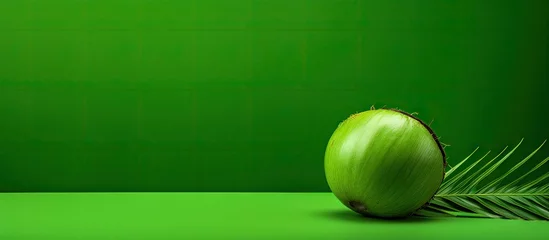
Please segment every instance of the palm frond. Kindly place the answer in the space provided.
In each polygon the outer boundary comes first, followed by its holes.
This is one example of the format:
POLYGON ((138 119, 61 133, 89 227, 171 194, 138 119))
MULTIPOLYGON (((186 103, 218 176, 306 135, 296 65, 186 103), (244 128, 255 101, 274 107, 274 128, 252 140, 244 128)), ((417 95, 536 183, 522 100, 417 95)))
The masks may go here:
POLYGON ((549 157, 545 158, 527 172, 514 179, 509 179, 512 173, 529 161, 544 145, 546 140, 535 150, 501 175, 488 182, 484 183, 494 172, 498 168, 509 158, 522 143, 523 138, 516 146, 504 155, 506 148, 487 162, 483 163, 484 159, 489 155, 490 151, 461 171, 460 167, 471 158, 478 148, 463 160, 447 171, 445 178, 437 193, 427 206, 418 211, 414 215, 432 217, 441 216, 497 218, 532 220, 549 220, 549 172, 544 173, 540 176, 524 183, 521 182, 549 161, 549 157))

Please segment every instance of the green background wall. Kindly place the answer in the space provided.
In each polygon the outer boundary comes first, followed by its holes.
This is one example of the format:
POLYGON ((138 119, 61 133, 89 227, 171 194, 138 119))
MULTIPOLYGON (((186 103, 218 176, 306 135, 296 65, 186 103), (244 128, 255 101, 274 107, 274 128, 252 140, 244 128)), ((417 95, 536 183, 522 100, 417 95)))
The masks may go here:
MULTIPOLYGON (((548 94, 549 68, 549 1, 489 1, 467 0, 458 1, 286 0, 203 0, 190 1, 150 0, 20 0, 0 2, 0 191, 328 191, 323 172, 323 156, 326 143, 338 123, 353 113, 385 105, 419 113, 419 117, 428 122, 434 119, 432 127, 448 146, 449 163, 454 164, 480 145, 481 154, 488 150, 499 151, 526 138, 513 161, 533 150, 549 136, 548 94)), ((549 156, 548 146, 542 149, 536 159, 549 156)))

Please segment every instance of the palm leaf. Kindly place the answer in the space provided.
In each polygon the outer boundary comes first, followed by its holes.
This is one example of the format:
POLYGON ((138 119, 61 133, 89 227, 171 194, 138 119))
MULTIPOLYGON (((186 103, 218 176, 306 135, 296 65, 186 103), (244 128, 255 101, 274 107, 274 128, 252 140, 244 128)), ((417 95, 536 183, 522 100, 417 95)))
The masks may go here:
POLYGON ((545 141, 530 154, 502 174, 487 182, 496 169, 502 165, 515 151, 522 144, 523 138, 515 147, 505 154, 507 147, 493 158, 484 163, 484 159, 491 153, 488 152, 464 169, 459 168, 473 156, 477 149, 454 167, 446 171, 445 178, 437 193, 427 206, 426 206, 414 214, 418 216, 437 217, 449 216, 454 217, 476 217, 533 220, 549 220, 549 172, 544 173, 533 180, 522 183, 521 181, 535 173, 542 166, 549 161, 549 157, 545 158, 520 177, 513 179, 509 179, 512 173, 529 161, 542 147, 547 142, 545 141))

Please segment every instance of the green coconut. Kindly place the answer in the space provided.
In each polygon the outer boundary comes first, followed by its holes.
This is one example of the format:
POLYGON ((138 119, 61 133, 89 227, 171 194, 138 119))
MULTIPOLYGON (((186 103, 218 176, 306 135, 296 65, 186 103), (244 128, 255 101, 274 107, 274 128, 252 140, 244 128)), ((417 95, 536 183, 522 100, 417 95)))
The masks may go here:
POLYGON ((403 111, 392 109, 377 109, 354 114, 341 123, 333 133, 328 143, 325 153, 325 175, 329 186, 334 195, 348 208, 364 216, 384 218, 399 218, 409 216, 429 203, 439 188, 443 180, 446 166, 446 158, 444 150, 436 135, 430 127, 414 116, 403 111))

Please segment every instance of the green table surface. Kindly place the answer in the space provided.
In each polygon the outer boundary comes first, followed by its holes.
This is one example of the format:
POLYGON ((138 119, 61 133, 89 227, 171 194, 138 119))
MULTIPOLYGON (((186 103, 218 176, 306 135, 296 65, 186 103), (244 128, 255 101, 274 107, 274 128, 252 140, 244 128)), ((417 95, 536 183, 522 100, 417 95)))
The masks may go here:
POLYGON ((21 239, 397 239, 401 238, 414 239, 549 239, 549 222, 512 220, 459 218, 427 219, 415 218, 395 221, 377 220, 360 217, 343 207, 331 193, 1 193, 0 198, 0 240, 21 239))

